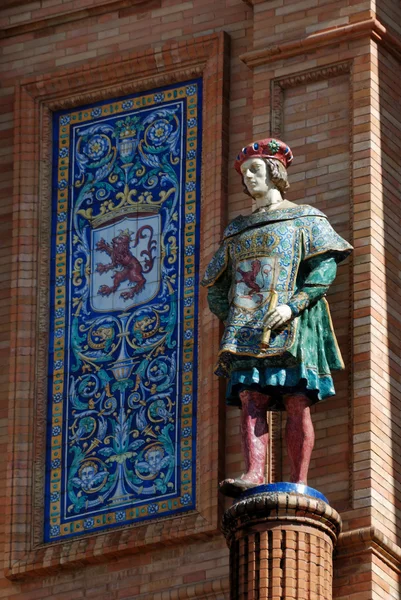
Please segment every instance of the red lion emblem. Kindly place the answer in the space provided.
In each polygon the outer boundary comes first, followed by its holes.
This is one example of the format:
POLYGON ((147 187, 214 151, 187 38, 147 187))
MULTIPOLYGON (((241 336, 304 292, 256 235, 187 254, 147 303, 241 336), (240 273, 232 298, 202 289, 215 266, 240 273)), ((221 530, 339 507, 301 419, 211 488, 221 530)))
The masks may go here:
POLYGON ((245 283, 247 287, 251 289, 256 292, 260 292, 261 289, 259 284, 256 282, 256 278, 259 273, 261 269, 261 264, 260 260, 254 260, 251 264, 251 271, 244 271, 238 267, 237 270, 241 275, 243 279, 236 281, 239 283, 245 283))
POLYGON ((107 243, 103 238, 96 243, 96 249, 109 255, 112 261, 109 264, 97 263, 96 271, 101 274, 105 273, 111 270, 116 270, 112 276, 113 282, 113 286, 102 285, 97 292, 103 296, 108 296, 116 291, 123 282, 128 281, 130 286, 134 286, 129 290, 123 292, 119 295, 125 300, 131 299, 144 288, 146 281, 144 275, 152 270, 155 258, 153 254, 157 244, 153 237, 153 228, 148 225, 144 225, 136 232, 134 244, 134 248, 138 246, 139 240, 149 237, 147 248, 141 252, 141 256, 145 256, 144 267, 139 261, 131 252, 130 244, 132 235, 128 229, 119 232, 118 236, 113 238, 111 244, 107 243), (148 236, 143 232, 148 231, 148 236))

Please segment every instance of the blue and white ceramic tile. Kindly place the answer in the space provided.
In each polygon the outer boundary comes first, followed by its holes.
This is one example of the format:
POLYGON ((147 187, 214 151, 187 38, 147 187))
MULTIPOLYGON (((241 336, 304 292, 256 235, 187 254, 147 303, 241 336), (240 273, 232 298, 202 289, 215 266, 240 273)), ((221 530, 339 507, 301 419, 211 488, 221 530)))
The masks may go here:
POLYGON ((195 504, 195 411, 197 371, 197 322, 201 137, 201 79, 163 89, 54 114, 53 203, 49 361, 49 408, 44 540, 51 541, 193 509, 195 504))

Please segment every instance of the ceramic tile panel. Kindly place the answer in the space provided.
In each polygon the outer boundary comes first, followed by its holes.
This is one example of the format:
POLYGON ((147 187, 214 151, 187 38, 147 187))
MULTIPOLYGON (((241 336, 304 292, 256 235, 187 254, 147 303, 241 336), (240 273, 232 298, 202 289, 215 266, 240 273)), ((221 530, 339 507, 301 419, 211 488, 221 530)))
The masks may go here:
POLYGON ((45 509, 45 541, 55 541, 107 528, 189 511, 194 508, 196 439, 197 323, 199 243, 202 79, 197 79, 165 88, 54 113, 53 124, 53 201, 49 362, 49 393, 45 509))

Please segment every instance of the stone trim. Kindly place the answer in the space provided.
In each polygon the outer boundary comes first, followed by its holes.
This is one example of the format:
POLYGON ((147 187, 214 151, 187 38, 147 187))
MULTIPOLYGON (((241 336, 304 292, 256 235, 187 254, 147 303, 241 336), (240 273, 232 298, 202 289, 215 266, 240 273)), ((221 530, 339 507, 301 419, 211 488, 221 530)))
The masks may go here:
POLYGON ((143 594, 136 596, 136 600, 189 600, 193 599, 200 600, 220 600, 225 597, 228 597, 229 589, 229 577, 225 577, 221 579, 208 580, 192 584, 171 588, 160 593, 155 593, 143 594))
POLYGON ((370 553, 374 554, 396 573, 401 574, 401 547, 391 541, 379 530, 373 526, 371 527, 366 527, 342 533, 339 537, 335 553, 335 560, 347 560, 351 557, 370 553))
POLYGON ((338 43, 351 41, 362 37, 369 36, 377 42, 384 44, 391 53, 401 59, 401 41, 395 35, 391 34, 388 30, 381 22, 374 18, 349 25, 328 29, 297 40, 286 42, 247 52, 243 54, 239 57, 248 67, 252 68, 297 56, 315 51, 319 48, 326 47, 338 43))
POLYGON ((224 441, 219 433, 223 427, 224 409, 218 399, 222 393, 222 384, 212 373, 220 336, 219 324, 206 309, 206 293, 200 296, 199 386, 203 397, 198 407, 197 510, 177 516, 54 544, 43 545, 43 495, 46 436, 47 393, 46 384, 48 329, 48 294, 51 193, 51 111, 75 106, 202 76, 204 101, 203 152, 202 209, 200 271, 204 270, 221 236, 226 211, 227 88, 228 37, 223 33, 201 37, 190 41, 167 44, 162 48, 95 61, 70 69, 29 78, 21 82, 16 91, 15 117, 13 225, 13 294, 9 408, 9 463, 6 512, 8 525, 5 543, 5 574, 12 579, 56 570, 62 565, 71 566, 136 552, 144 546, 167 543, 217 532, 219 517, 217 485, 224 441))

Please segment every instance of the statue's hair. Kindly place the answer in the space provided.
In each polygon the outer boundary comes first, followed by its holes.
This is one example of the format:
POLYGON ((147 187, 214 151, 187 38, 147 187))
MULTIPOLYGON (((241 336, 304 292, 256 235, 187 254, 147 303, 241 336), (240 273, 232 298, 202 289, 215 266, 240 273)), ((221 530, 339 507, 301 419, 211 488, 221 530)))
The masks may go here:
MULTIPOLYGON (((282 162, 276 159, 264 158, 263 159, 269 171, 270 179, 283 196, 284 196, 285 192, 290 186, 288 179, 287 171, 285 167, 282 162)), ((242 179, 245 193, 250 196, 251 195, 246 186, 243 177, 242 179)))

